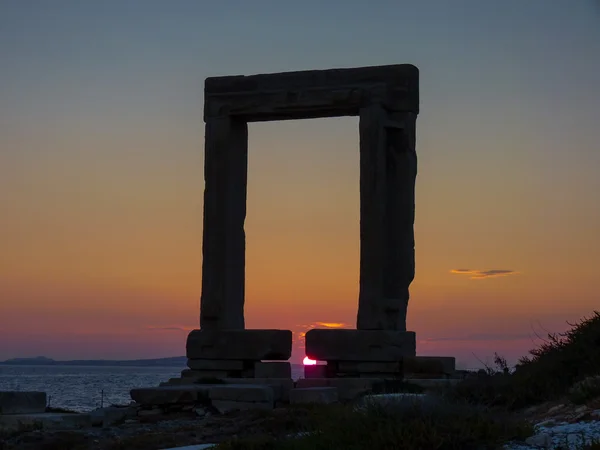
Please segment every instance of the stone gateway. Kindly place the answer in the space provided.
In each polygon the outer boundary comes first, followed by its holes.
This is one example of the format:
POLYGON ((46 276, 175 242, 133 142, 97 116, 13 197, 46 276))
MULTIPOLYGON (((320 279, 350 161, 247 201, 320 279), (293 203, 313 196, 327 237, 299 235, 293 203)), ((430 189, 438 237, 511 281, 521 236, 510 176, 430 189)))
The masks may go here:
POLYGON ((415 148, 416 117, 419 111, 419 71, 414 65, 397 65, 207 78, 205 82, 205 174, 202 285, 200 320, 200 330, 194 330, 187 340, 187 354, 192 368, 214 367, 203 360, 239 360, 240 367, 250 367, 252 361, 268 358, 284 361, 290 357, 292 335, 281 330, 245 330, 244 312, 245 290, 245 231, 248 155, 248 122, 347 116, 359 116, 360 154, 360 284, 356 330, 310 330, 307 335, 307 354, 326 357, 329 362, 352 361, 389 362, 415 356, 415 334, 405 330, 410 285, 415 273, 414 230, 417 159, 415 148), (351 351, 343 347, 344 341, 357 343, 351 351))

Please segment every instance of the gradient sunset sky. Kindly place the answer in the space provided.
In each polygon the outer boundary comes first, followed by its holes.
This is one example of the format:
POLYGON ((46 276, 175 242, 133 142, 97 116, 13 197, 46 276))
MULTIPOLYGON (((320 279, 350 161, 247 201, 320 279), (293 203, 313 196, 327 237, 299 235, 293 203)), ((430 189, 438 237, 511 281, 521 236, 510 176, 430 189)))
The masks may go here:
MULTIPOLYGON (((0 12, 0 359, 42 355, 59 359, 183 356, 187 331, 198 327, 201 277, 204 125, 202 119, 204 78, 213 76, 410 63, 420 67, 422 109, 417 121, 418 174, 416 208, 416 278, 411 289, 408 328, 417 332, 418 354, 456 356, 461 367, 475 366, 498 351, 513 361, 536 343, 535 334, 561 330, 599 307, 600 216, 600 5, 594 0, 562 1, 534 0, 321 1, 85 0, 2 0, 0 12)), ((356 319, 359 257, 358 118, 342 118, 251 124, 247 224, 247 328, 292 328, 300 347, 301 333, 317 323, 353 327, 356 319)), ((304 356, 298 347, 294 362, 304 356)))

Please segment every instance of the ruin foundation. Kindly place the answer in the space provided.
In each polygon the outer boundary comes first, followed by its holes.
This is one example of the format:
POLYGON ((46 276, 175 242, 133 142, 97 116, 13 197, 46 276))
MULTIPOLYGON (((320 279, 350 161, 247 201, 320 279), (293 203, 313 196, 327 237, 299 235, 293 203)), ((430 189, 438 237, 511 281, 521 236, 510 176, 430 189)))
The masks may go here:
POLYGON ((328 364, 306 369, 310 377, 295 387, 309 390, 295 394, 294 401, 304 398, 334 399, 331 387, 341 388, 340 398, 346 398, 376 380, 391 378, 451 376, 454 372, 454 358, 416 358, 416 335, 405 327, 410 288, 415 272, 414 231, 417 160, 415 145, 416 118, 419 112, 419 72, 412 64, 207 78, 205 82, 205 170, 202 287, 199 329, 189 333, 186 347, 189 369, 183 371, 181 378, 170 380, 167 385, 187 385, 215 378, 239 384, 259 383, 271 386, 279 399, 288 397, 293 384, 288 360, 291 356, 292 334, 289 330, 245 330, 244 310, 245 294, 245 231, 248 155, 248 122, 346 116, 359 116, 360 156, 360 263, 358 309, 355 330, 313 329, 306 334, 306 355, 328 364))

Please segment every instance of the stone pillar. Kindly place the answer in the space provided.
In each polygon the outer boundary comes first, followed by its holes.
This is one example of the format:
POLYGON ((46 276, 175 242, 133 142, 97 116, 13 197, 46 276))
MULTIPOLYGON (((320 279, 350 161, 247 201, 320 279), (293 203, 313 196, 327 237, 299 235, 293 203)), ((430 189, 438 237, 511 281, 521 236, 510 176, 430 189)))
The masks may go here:
POLYGON ((230 117, 220 117, 208 119, 205 129, 205 176, 203 246, 202 287, 200 321, 201 329, 213 330, 226 329, 244 329, 245 251, 245 236, 244 225, 246 213, 248 132, 246 121, 230 117))
POLYGON ((360 239, 361 243, 359 304, 357 322, 357 330, 406 330, 406 315, 409 297, 409 286, 414 278, 415 267, 414 258, 414 229, 415 185, 417 166, 415 147, 416 113, 389 113, 380 105, 373 105, 360 110, 360 239))

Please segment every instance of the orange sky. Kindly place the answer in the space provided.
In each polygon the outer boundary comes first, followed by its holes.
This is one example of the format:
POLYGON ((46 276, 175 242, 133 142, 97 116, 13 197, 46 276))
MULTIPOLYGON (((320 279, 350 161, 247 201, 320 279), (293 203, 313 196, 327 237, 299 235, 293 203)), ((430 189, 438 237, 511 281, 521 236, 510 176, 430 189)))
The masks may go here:
MULTIPOLYGON (((378 18, 364 22, 357 3, 342 20, 362 24, 352 29, 366 38, 347 53, 347 40, 336 37, 324 21, 333 10, 315 19, 315 32, 308 37, 292 24, 268 56, 264 50, 271 39, 227 16, 246 46, 237 58, 222 56, 239 42, 225 40, 214 47, 199 47, 217 24, 200 14, 173 8, 177 20, 164 26, 173 33, 153 34, 159 6, 141 12, 147 23, 78 8, 34 11, 0 6, 0 42, 12 42, 0 91, 0 187, 0 358, 43 355, 56 358, 138 358, 183 355, 186 332, 198 326, 201 273, 203 162, 202 84, 206 76, 411 62, 421 68, 422 111, 417 122, 418 175, 416 208, 416 278, 411 289, 408 328, 417 332, 419 354, 457 356, 462 366, 472 366, 498 352, 513 360, 527 351, 536 332, 559 331, 598 307, 597 268, 600 263, 600 212, 598 205, 600 154, 597 120, 600 27, 586 11, 533 2, 519 14, 503 11, 471 10, 471 21, 454 11, 439 15, 417 8, 402 26, 379 26, 399 11, 380 11, 378 18), (17 24, 40 18, 37 34, 26 34, 17 24), (66 35, 60 25, 70 14, 79 19, 71 27, 66 35), (83 25, 92 19, 113 27, 89 30, 83 25), (410 40, 416 22, 424 30, 418 43, 410 40), (387 45, 377 38, 380 28, 388 29, 387 45), (563 36, 551 34, 559 17, 563 36), (505 34, 505 21, 512 21, 512 35, 505 34), (507 271, 500 276, 484 276, 489 271, 507 271)), ((246 322, 249 328, 292 328, 298 339, 294 362, 302 359, 300 332, 319 322, 355 326, 358 289, 358 118, 250 124, 247 242, 246 322)), ((287 10, 269 12, 295 18, 287 10)))

